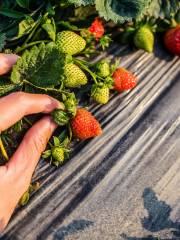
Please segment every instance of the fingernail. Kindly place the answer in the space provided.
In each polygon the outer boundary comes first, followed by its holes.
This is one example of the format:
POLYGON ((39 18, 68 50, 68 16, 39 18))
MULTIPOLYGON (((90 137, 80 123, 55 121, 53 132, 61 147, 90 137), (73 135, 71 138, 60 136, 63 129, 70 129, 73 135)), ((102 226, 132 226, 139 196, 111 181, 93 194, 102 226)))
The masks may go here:
POLYGON ((12 65, 16 63, 19 58, 19 56, 15 54, 8 54, 6 55, 9 61, 12 65))

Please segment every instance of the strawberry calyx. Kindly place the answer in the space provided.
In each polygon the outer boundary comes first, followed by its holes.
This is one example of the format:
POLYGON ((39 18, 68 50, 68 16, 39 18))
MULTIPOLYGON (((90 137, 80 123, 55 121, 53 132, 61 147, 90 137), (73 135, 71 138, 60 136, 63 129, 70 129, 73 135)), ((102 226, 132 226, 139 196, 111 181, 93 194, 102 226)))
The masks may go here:
POLYGON ((55 123, 60 126, 64 126, 68 124, 70 120, 70 119, 67 112, 64 111, 59 109, 55 109, 51 114, 52 117, 55 123))
POLYGON ((76 115, 77 107, 78 102, 74 93, 71 93, 67 95, 63 94, 62 97, 65 107, 66 111, 70 117, 70 118, 75 116, 76 115))

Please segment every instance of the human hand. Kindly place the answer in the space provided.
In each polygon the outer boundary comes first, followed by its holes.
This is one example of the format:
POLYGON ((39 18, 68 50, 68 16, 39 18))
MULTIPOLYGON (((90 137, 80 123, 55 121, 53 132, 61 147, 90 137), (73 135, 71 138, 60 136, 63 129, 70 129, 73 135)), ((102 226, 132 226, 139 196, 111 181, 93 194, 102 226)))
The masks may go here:
MULTIPOLYGON (((0 167, 0 232, 4 229, 8 222, 14 210, 20 199, 24 193, 28 188, 31 181, 32 175, 35 169, 39 159, 42 153, 45 149, 46 145, 50 138, 53 132, 56 128, 56 124, 52 120, 50 116, 45 116, 34 125, 26 134, 22 142, 19 147, 6 165, 0 167)), ((16 92, 2 98, 0 98, 0 133, 10 127, 25 116, 31 114, 40 113, 40 112, 48 114, 56 108, 63 109, 63 105, 55 99, 47 95, 39 94, 31 94, 20 92, 16 92)), ((1 53, 0 55, 0 74, 4 73, 11 68, 8 64, 7 66, 8 60, 4 54, 3 59, 6 59, 6 63, 2 62, 1 53), (4 63, 6 66, 6 71, 2 67, 4 63)), ((10 56, 10 62, 11 66, 15 63, 14 56, 10 56)))

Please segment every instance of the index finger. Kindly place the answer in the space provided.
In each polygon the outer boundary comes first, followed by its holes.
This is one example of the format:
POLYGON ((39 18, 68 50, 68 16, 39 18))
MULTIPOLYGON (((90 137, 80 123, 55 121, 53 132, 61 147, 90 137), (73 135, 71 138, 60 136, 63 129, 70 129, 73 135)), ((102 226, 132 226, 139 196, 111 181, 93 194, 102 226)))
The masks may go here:
POLYGON ((17 61, 19 56, 14 54, 8 54, 0 53, 0 75, 6 74, 8 71, 9 73, 9 71, 16 62, 17 61))
POLYGON ((43 113, 48 113, 52 111, 56 108, 63 109, 63 104, 61 103, 57 100, 47 95, 43 94, 32 94, 21 92, 17 92, 9 95, 0 99, 0 132, 5 130, 12 126, 14 124, 25 116, 42 112, 43 113))

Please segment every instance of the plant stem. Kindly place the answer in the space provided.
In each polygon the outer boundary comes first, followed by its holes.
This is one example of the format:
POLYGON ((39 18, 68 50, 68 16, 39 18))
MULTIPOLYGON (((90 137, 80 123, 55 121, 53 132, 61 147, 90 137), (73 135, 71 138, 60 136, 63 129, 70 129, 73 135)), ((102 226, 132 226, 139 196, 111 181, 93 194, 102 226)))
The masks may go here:
POLYGON ((18 47, 16 51, 15 49, 15 53, 18 53, 28 48, 37 44, 39 44, 43 42, 46 43, 46 42, 50 42, 50 40, 40 40, 38 41, 32 42, 28 44, 26 44, 23 46, 19 48, 18 47))
POLYGON ((74 62, 78 64, 81 68, 89 73, 92 77, 95 83, 97 84, 96 74, 91 71, 87 66, 83 64, 81 60, 77 59, 74 58, 74 62))
POLYGON ((53 88, 46 88, 37 86, 30 82, 26 80, 23 80, 23 84, 24 83, 36 88, 37 89, 42 90, 47 92, 48 91, 54 91, 59 92, 59 91, 53 88))
POLYGON ((0 136, 0 149, 3 156, 6 160, 7 162, 9 159, 9 158, 7 154, 6 150, 2 141, 2 139, 0 136))
POLYGON ((54 88, 50 88, 46 87, 48 88, 42 87, 37 86, 30 82, 26 80, 23 80, 23 83, 27 84, 37 89, 45 91, 45 92, 52 91, 59 93, 71 94, 70 93, 70 92, 63 90, 59 89, 59 90, 54 88))
POLYGON ((92 54, 99 54, 101 52, 97 50, 90 51, 92 50, 87 51, 89 50, 85 50, 81 52, 81 55, 92 54))
POLYGON ((82 59, 76 59, 78 60, 82 63, 88 66, 93 66, 97 63, 91 63, 86 61, 82 59))
POLYGON ((39 21, 38 23, 37 21, 37 23, 32 31, 27 38, 23 45, 23 46, 27 44, 27 42, 31 39, 34 34, 36 30, 40 25, 42 21, 42 16, 40 20, 39 21))
POLYGON ((72 125, 68 124, 69 138, 69 142, 71 142, 72 138, 72 131, 71 126, 72 125))

